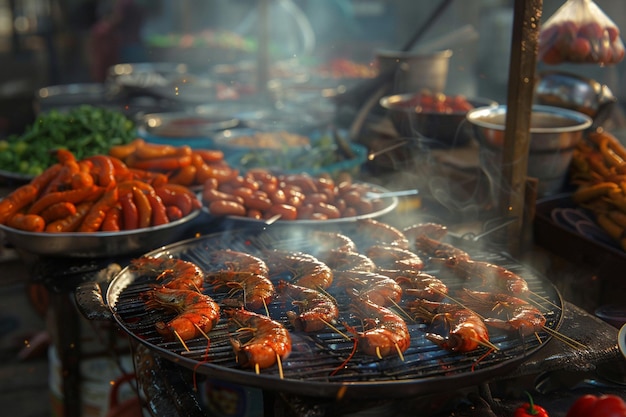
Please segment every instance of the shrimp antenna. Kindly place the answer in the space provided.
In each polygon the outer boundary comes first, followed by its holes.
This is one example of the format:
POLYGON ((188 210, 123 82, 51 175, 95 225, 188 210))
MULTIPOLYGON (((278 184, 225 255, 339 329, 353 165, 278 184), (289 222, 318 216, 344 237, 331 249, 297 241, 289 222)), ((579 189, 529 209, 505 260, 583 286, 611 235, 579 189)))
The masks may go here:
POLYGON ((191 352, 190 351, 188 347, 185 342, 176 330, 173 330, 173 332, 174 334, 185 349, 187 352, 191 352))

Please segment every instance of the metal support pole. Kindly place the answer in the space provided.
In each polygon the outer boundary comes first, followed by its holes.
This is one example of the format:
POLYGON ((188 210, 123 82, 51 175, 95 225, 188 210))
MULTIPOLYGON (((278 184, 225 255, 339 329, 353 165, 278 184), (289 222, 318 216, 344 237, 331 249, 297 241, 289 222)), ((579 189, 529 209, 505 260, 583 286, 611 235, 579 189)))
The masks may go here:
POLYGON ((542 0, 515 0, 507 99, 506 125, 502 158, 502 172, 499 201, 502 218, 515 218, 505 231, 508 250, 513 256, 518 256, 523 245, 522 238, 529 235, 524 232, 524 214, 529 146, 530 146, 530 121, 538 47, 538 40, 540 21, 542 10, 542 0))

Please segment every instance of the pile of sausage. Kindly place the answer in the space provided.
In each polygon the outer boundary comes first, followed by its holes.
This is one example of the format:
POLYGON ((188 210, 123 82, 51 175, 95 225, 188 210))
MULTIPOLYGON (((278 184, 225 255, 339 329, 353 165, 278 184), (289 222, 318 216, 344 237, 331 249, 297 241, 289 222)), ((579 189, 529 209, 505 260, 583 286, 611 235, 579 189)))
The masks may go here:
POLYGON ((0 223, 13 228, 30 232, 88 232, 129 230, 165 224, 188 215, 193 211, 201 208, 201 203, 189 188, 169 182, 166 175, 129 167, 119 159, 106 155, 94 155, 78 161, 70 151, 62 149, 56 151, 58 161, 28 183, 17 188, 0 202, 0 223))

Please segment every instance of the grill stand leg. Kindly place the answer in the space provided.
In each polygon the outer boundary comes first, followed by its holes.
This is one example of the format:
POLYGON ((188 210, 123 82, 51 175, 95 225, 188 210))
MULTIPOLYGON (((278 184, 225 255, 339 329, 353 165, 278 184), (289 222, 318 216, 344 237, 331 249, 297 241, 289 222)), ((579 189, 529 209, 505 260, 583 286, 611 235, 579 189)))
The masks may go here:
POLYGON ((50 292, 50 307, 52 310, 50 315, 53 338, 60 360, 62 385, 61 390, 63 398, 64 417, 80 417, 82 400, 80 393, 81 380, 80 373, 80 363, 79 324, 75 308, 70 299, 67 293, 60 293, 50 292))

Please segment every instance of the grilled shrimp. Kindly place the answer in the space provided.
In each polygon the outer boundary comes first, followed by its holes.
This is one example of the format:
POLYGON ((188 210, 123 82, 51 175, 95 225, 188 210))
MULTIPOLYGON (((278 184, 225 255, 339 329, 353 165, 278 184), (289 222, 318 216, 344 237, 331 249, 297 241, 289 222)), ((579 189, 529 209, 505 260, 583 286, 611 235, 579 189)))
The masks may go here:
POLYGON ((143 256, 139 258, 131 260, 129 269, 135 272, 153 277, 158 281, 162 281, 164 288, 194 290, 199 291, 203 288, 204 280, 204 273, 202 269, 194 263, 180 259, 143 256))
MULTIPOLYGON (((405 249, 409 249, 409 242, 403 232, 393 226, 383 222, 372 219, 359 219, 357 222, 357 233, 368 242, 367 246, 371 246, 377 244, 381 244, 399 247, 405 249)), ((368 248, 365 246, 360 248, 362 253, 368 248)))
POLYGON ((320 291, 296 285, 291 284, 285 281, 278 282, 278 292, 293 299, 292 304, 298 307, 298 313, 291 311, 287 311, 287 316, 294 327, 298 330, 308 332, 312 332, 321 330, 328 326, 329 323, 333 323, 338 316, 339 312, 337 305, 334 299, 320 291))
POLYGON ((210 261, 215 264, 222 265, 224 269, 233 272, 241 272, 252 273, 260 275, 268 275, 269 271, 268 267, 262 259, 256 256, 244 252, 227 249, 222 249, 211 252, 210 257, 210 261))
POLYGON ((220 309, 217 303, 209 296, 193 290, 184 290, 164 288, 156 288, 141 294, 148 309, 161 309, 177 313, 177 316, 168 322, 159 321, 155 325, 157 332, 168 340, 173 340, 177 337, 184 341, 198 337, 209 332, 220 318, 220 309))
POLYGON ((474 280, 479 280, 482 286, 491 289, 498 289, 514 295, 523 295, 528 293, 529 289, 526 280, 513 272, 501 266, 483 261, 476 261, 465 258, 451 257, 440 262, 457 276, 463 279, 474 280))
POLYGON ((265 261, 269 268, 271 279, 286 273, 290 275, 289 282, 293 284, 315 289, 319 288, 326 289, 333 283, 333 273, 330 267, 316 258, 315 256, 301 252, 295 252, 275 249, 265 253, 265 261))
POLYGON ((315 235, 316 239, 316 249, 324 251, 332 250, 345 251, 356 251, 357 247, 353 240, 347 236, 343 234, 335 232, 323 231, 317 231, 315 235))
POLYGON ((285 360, 291 352, 292 346, 290 333, 281 323, 271 319, 270 317, 242 309, 226 311, 232 325, 236 326, 236 330, 231 335, 231 344, 238 362, 242 367, 260 369, 271 367, 279 360, 285 360), (245 337, 248 332, 252 337, 245 337))
POLYGON ((488 330, 481 317, 471 310, 456 304, 433 302, 425 300, 415 300, 409 304, 408 309, 419 317, 425 318, 429 324, 425 337, 442 348, 455 352, 470 352, 481 346, 494 346, 490 343, 488 330))
POLYGON ((349 295, 358 295, 358 297, 369 300, 381 306, 385 306, 400 302, 402 295, 402 288, 396 281, 385 275, 373 272, 359 271, 340 271, 335 273, 335 280, 338 287, 344 288, 349 295))
POLYGON ((415 236, 415 239, 413 243, 416 251, 426 254, 431 258, 441 258, 446 259, 450 258, 463 259, 470 259, 470 255, 466 252, 458 248, 451 244, 434 239, 425 235, 415 236))
POLYGON ((403 294, 415 298, 421 298, 433 301, 441 301, 448 292, 448 288, 446 284, 438 278, 432 275, 419 271, 408 270, 404 271, 397 271, 389 276, 397 282, 402 288, 403 294))
POLYGON ((446 226, 438 223, 430 222, 421 223, 415 224, 405 227, 402 231, 406 237, 410 240, 414 240, 417 236, 426 236, 432 239, 436 239, 438 240, 443 238, 447 235, 448 231, 446 226))
POLYGON ((538 309, 522 299, 506 294, 500 294, 464 289, 457 297, 467 306, 483 314, 489 316, 484 320, 487 325, 508 331, 518 331, 523 337, 543 330, 547 319, 538 309))
POLYGON ((245 307, 249 309, 254 310, 261 308, 270 302, 275 293, 275 288, 268 276, 269 270, 267 266, 263 260, 255 256, 246 253, 228 249, 218 250, 212 253, 210 259, 215 264, 221 265, 223 269, 207 273, 205 278, 217 291, 225 287, 235 292, 240 291, 243 293, 243 302, 245 307))
POLYGON ((407 249, 403 249, 396 246, 384 245, 373 245, 367 249, 366 254, 376 265, 378 270, 383 273, 387 270, 404 270, 408 269, 415 270, 420 270, 424 268, 424 261, 416 254, 407 249))
POLYGON ((402 353, 407 350, 410 345, 410 334, 406 322, 398 315, 389 309, 366 299, 359 298, 354 300, 352 307, 357 316, 363 320, 364 326, 362 331, 355 331, 358 349, 365 354, 378 357, 379 359, 396 354, 402 357, 402 353))
POLYGON ((335 250, 332 250, 319 254, 317 257, 326 264, 334 271, 359 271, 372 272, 376 270, 376 265, 373 260, 365 255, 355 251, 335 250))

